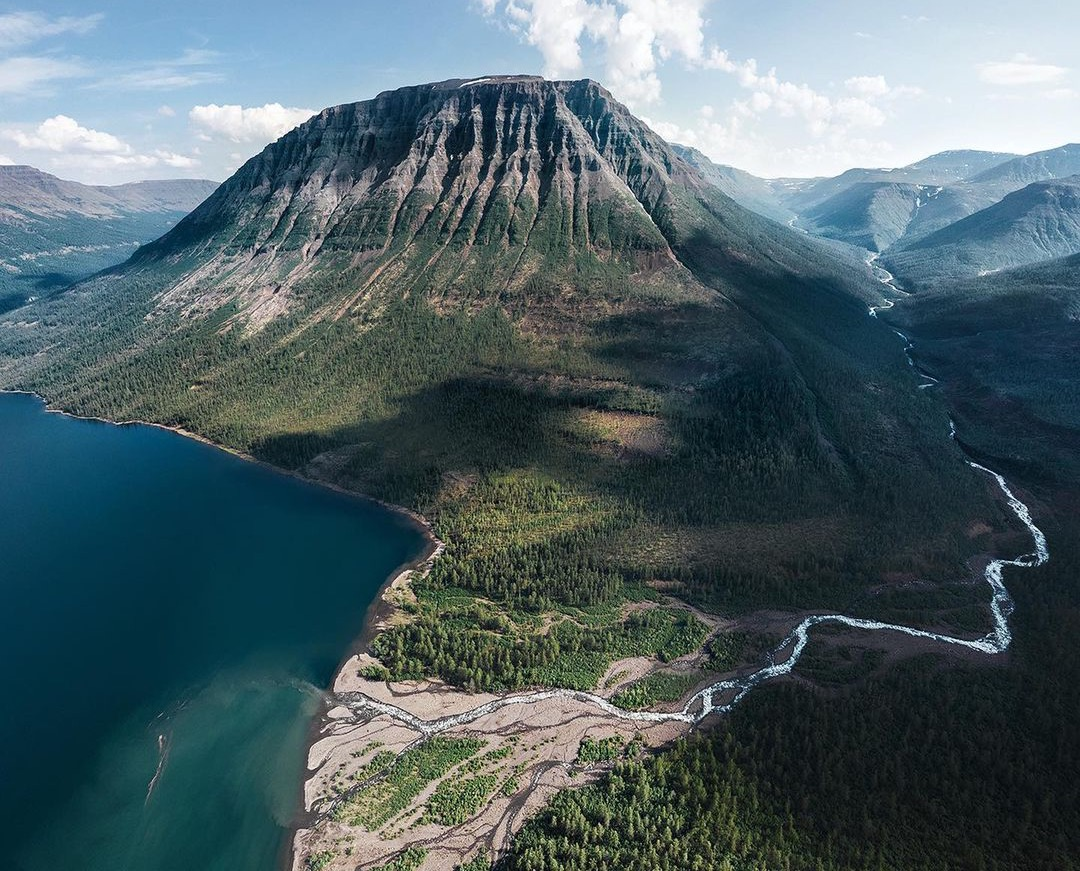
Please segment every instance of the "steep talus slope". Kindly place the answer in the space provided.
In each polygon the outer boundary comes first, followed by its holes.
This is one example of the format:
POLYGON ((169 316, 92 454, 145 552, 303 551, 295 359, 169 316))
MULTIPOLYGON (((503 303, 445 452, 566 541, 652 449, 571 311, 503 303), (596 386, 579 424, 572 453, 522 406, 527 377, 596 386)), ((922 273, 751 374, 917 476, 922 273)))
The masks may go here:
POLYGON ((667 189, 673 173, 684 172, 658 138, 625 112, 607 113, 610 97, 593 83, 547 83, 535 78, 519 77, 470 83, 454 81, 402 89, 367 102, 329 108, 252 159, 208 201, 174 231, 139 253, 139 267, 165 262, 195 265, 167 298, 210 309, 221 303, 221 287, 237 292, 251 322, 263 323, 289 306, 292 289, 318 272, 346 274, 356 289, 352 298, 338 300, 345 309, 378 297, 382 289, 439 288, 439 294, 486 297, 526 283, 542 269, 549 282, 592 264, 616 262, 630 271, 671 262, 669 246, 647 213, 668 209, 667 189), (202 297, 201 281, 216 285, 208 298, 202 297))
POLYGON ((411 289, 478 305, 500 296, 526 303, 537 284, 569 292, 579 304, 589 294, 589 271, 633 273, 672 265, 681 232, 706 222, 719 240, 734 235, 739 246, 756 251, 738 255, 762 263, 784 261, 788 268, 825 269, 820 252, 803 242, 779 241, 773 228, 723 197, 665 143, 593 81, 551 83, 532 77, 501 77, 404 88, 364 102, 327 109, 250 160, 201 207, 164 238, 140 251, 125 273, 168 268, 182 277, 162 294, 162 304, 205 313, 233 303, 248 326, 258 329, 286 311, 297 311, 313 302, 302 289, 330 272, 349 295, 327 295, 314 319, 370 309, 411 289))
POLYGON ((924 288, 933 284, 1069 255, 1080 251, 1080 176, 1046 182, 1037 182, 1007 196, 998 203, 913 242, 902 244, 887 254, 885 264, 912 289, 924 288))
POLYGON ((114 186, 90 186, 61 179, 28 166, 0 166, 0 312, 22 304, 29 297, 50 293, 86 276, 127 259, 138 245, 157 238, 212 193, 216 186, 214 182, 184 179, 140 182, 114 186))

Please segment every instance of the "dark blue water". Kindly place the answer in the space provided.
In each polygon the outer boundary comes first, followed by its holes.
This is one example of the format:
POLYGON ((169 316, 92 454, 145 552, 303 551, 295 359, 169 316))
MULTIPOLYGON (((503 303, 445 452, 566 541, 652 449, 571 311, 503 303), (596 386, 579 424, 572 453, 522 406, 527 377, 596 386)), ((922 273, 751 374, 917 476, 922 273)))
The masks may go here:
POLYGON ((163 430, 141 426, 120 427, 45 413, 41 401, 25 395, 0 395, 0 821, 4 868, 157 871, 267 871, 273 869, 298 801, 308 723, 336 666, 361 628, 365 611, 385 578, 424 547, 420 533, 402 518, 377 506, 300 482, 163 430), (163 756, 160 776, 147 794, 163 756))

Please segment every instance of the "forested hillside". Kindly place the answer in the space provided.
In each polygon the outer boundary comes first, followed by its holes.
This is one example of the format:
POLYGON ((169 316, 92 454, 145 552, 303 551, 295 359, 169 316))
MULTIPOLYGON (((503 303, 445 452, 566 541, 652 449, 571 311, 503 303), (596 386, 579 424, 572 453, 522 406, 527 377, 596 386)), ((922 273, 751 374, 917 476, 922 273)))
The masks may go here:
POLYGON ((1075 686, 1080 677, 1080 661, 1073 643, 1080 631, 1080 598, 1075 581, 1080 526, 1063 501, 1058 507, 1062 523, 1048 530, 1054 557, 1045 567, 1008 578, 1017 598, 1015 651, 1006 666, 965 665, 943 669, 937 656, 913 660, 835 696, 796 685, 761 687, 714 730, 690 738, 656 760, 621 762, 599 785, 561 794, 524 829, 500 869, 520 871, 573 871, 603 867, 648 871, 659 868, 836 871, 1003 871, 1080 868, 1080 793, 1073 775, 1080 763, 1070 731, 1080 712, 1075 686))
MULTIPOLYGON (((915 659, 866 677, 865 665, 874 662, 873 637, 853 638, 838 648, 819 639, 798 669, 816 683, 761 687, 715 729, 682 741, 673 752, 648 760, 624 759, 598 785, 560 795, 521 832, 511 852, 497 867, 506 871, 597 868, 802 869, 891 869, 998 871, 1080 867, 1080 795, 1074 773, 1080 766, 1071 731, 1080 711, 1080 655, 1080 592, 1075 577, 1080 555, 1080 406, 1077 311, 1080 268, 1076 256, 954 284, 902 301, 886 316, 913 334, 918 364, 936 374, 956 419, 958 440, 970 454, 1002 471, 1027 494, 1048 537, 1053 558, 1041 568, 1012 570, 1004 577, 1015 598, 1014 643, 1006 662, 943 665, 936 655, 915 659)), ((1031 544, 1018 539, 1005 550, 1018 553, 1031 544)))
POLYGON ((932 292, 902 302, 888 315, 916 338, 916 352, 921 365, 940 376, 966 445, 979 455, 1020 470, 1026 477, 1043 482, 1080 483, 1080 258, 1076 255, 1032 266, 1010 270, 959 283, 945 284, 932 292))
POLYGON ((949 282, 1080 253, 1080 175, 1052 181, 1034 183, 1004 197, 1001 201, 915 241, 901 244, 886 254, 883 261, 910 290, 920 290, 944 282, 949 282))

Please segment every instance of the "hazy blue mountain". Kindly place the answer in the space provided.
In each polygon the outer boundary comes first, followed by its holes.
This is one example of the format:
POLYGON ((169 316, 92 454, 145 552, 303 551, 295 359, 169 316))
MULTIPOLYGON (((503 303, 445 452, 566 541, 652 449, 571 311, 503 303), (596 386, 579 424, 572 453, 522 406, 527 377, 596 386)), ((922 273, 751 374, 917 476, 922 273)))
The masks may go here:
POLYGON ((970 179, 975 184, 1008 188, 1007 192, 1035 182, 1080 174, 1080 143, 1073 143, 1057 148, 1018 157, 981 172, 970 179))
POLYGON ((973 150, 950 150, 935 154, 911 164, 903 169, 913 172, 925 172, 933 174, 938 183, 949 180, 960 181, 971 178, 1018 157, 1018 155, 1010 153, 973 150))
POLYGON ((773 189, 783 204, 792 209, 801 216, 835 196, 858 184, 875 183, 899 183, 942 187, 959 182, 1015 156, 1010 154, 969 150, 957 150, 939 153, 904 167, 892 168, 852 168, 834 177, 807 179, 779 179, 772 182, 773 189))
POLYGON ((1012 193, 993 205, 911 243, 906 243, 889 252, 883 262, 911 289, 924 288, 931 285, 1069 255, 1080 251, 1080 175, 1069 178, 1036 183, 1012 193))
POLYGON ((921 209, 941 192, 943 188, 899 182, 859 182, 807 211, 803 217, 803 225, 815 234, 843 241, 876 252, 882 252, 903 236, 921 209))
POLYGON ((28 166, 0 166, 0 310, 9 309, 127 259, 139 245, 162 235, 218 187, 213 181, 185 179, 150 181, 111 186, 90 186, 59 178, 28 166))
POLYGON ((905 236, 905 242, 920 238, 992 205, 1007 195, 1035 182, 1067 177, 1080 173, 1080 146, 1075 144, 1004 161, 967 179, 946 187, 940 194, 927 203, 913 219, 905 236))
POLYGON ((796 217, 795 213, 782 203, 772 183, 766 180, 734 167, 715 163, 696 148, 674 144, 673 149, 682 159, 693 166, 711 183, 736 202, 752 211, 786 224, 796 217))

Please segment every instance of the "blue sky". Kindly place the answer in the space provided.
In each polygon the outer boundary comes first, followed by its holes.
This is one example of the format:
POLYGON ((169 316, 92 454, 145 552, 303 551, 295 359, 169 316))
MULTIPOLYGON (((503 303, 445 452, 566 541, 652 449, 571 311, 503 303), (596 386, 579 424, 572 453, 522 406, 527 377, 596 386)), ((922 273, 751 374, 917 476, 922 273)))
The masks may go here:
POLYGON ((180 175, 221 179, 270 141, 323 106, 365 99, 392 87, 448 78, 508 72, 597 78, 666 137, 696 145, 714 159, 769 176, 831 174, 853 165, 902 165, 939 150, 972 147, 1025 153, 1080 140, 1080 4, 1049 0, 961 2, 809 0, 434 0, 295 2, 186 0, 182 4, 83 1, 0 6, 0 162, 29 163, 62 176, 100 184, 180 175))

